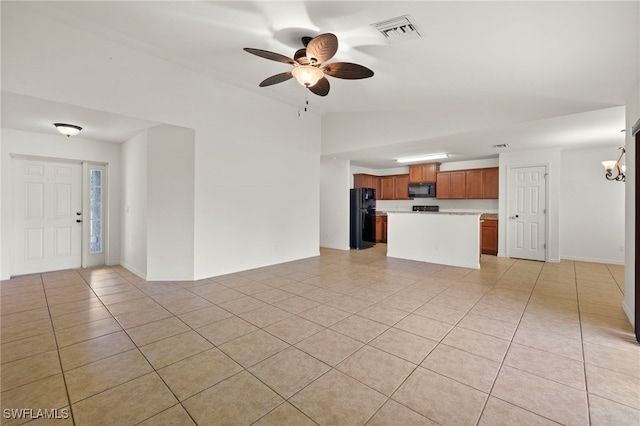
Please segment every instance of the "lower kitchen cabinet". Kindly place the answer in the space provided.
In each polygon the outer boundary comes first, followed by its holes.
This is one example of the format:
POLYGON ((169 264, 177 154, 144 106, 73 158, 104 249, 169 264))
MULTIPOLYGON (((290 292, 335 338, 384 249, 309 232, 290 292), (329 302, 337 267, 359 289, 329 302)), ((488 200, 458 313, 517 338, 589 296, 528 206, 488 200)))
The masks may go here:
POLYGON ((375 222, 376 226, 376 242, 387 243, 387 216, 376 216, 375 222))
POLYGON ((497 255, 498 251, 498 220, 488 220, 484 219, 481 224, 481 253, 484 254, 497 255))

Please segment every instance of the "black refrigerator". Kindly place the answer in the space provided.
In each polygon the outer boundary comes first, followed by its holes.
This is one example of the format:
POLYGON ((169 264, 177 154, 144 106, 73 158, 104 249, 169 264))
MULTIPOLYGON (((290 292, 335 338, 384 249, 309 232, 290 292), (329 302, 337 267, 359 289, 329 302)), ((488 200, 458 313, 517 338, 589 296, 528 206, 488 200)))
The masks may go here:
POLYGON ((356 188, 350 190, 350 247, 353 249, 365 249, 374 246, 376 241, 375 222, 376 201, 375 200, 375 189, 371 188, 356 188))

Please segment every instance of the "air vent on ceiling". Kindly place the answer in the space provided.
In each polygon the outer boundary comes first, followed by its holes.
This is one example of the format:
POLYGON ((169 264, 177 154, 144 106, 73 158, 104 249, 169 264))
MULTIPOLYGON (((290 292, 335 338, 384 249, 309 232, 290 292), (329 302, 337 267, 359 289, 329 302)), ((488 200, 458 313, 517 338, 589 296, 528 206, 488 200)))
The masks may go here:
POLYGON ((420 38, 421 35, 416 26, 410 19, 409 15, 406 15, 378 22, 371 25, 381 33, 389 43, 393 43, 405 40, 420 38))
POLYGON ((504 143, 502 144, 493 145, 493 147, 497 149, 506 148, 510 146, 509 144, 504 143))

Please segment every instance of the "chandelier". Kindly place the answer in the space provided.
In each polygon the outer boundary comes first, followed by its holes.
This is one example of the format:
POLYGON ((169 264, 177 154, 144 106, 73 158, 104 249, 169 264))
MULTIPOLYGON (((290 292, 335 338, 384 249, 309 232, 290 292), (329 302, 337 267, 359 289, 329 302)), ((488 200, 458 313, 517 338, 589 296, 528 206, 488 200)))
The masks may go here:
POLYGON ((617 160, 603 161, 602 163, 606 171, 605 176, 607 180, 612 180, 625 182, 626 164, 620 164, 625 154, 625 147, 619 147, 618 149, 620 152, 619 156, 617 160))

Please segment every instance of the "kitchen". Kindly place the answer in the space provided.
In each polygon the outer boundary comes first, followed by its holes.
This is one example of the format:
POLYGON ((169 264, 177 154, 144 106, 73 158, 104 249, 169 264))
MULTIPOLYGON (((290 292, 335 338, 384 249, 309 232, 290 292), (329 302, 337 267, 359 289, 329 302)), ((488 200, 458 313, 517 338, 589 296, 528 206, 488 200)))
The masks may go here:
MULTIPOLYGON (((353 188, 374 188, 376 196, 375 207, 367 221, 359 224, 372 229, 365 233, 364 239, 387 244, 387 256, 478 269, 480 254, 498 254, 498 216, 499 172, 496 159, 483 160, 445 163, 433 162, 412 164, 407 167, 382 170, 360 170, 353 166, 353 188), (416 235, 425 235, 429 238, 416 238, 416 235)), ((359 244, 353 244, 353 232, 351 248, 365 248, 359 244)))

